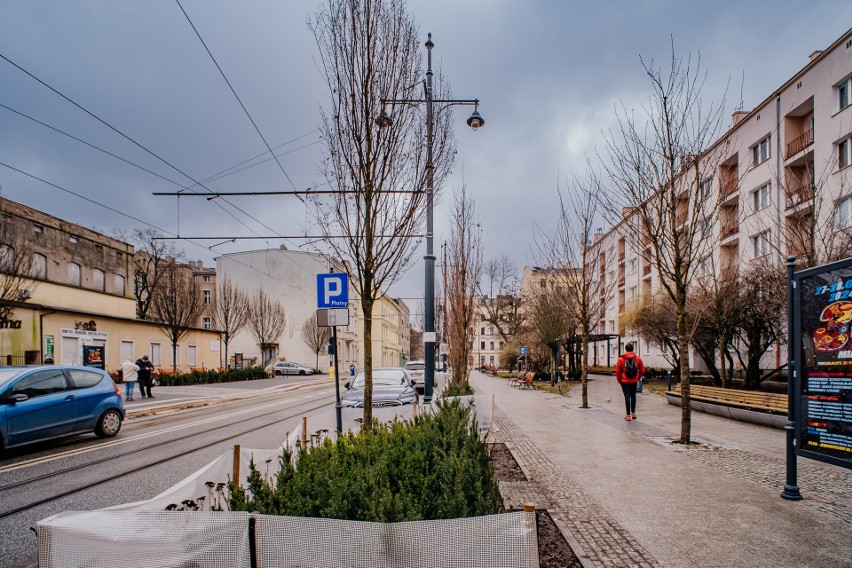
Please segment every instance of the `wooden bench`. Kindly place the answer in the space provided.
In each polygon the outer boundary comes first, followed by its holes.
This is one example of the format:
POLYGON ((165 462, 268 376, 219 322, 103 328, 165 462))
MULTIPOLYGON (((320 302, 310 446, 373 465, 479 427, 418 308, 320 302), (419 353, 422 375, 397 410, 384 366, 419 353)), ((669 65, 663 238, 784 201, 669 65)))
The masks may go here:
MULTIPOLYGON (((758 392, 699 385, 690 385, 690 398, 695 401, 732 406, 745 409, 770 413, 787 415, 788 409, 788 397, 784 394, 758 392)), ((681 385, 677 384, 672 391, 667 391, 666 395, 681 397, 681 385)))
POLYGON ((533 382, 535 378, 535 373, 527 372, 528 373, 523 373, 513 380, 513 386, 517 385, 519 389, 526 386, 526 387, 534 389, 536 388, 533 382))

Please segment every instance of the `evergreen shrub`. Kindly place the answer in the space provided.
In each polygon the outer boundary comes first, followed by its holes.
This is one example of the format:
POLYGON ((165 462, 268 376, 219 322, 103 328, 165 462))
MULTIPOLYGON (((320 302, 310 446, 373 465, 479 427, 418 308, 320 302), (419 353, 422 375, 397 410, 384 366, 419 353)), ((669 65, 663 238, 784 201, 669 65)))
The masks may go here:
POLYGON ((410 420, 398 420, 388 424, 375 422, 372 430, 344 434, 335 443, 328 438, 298 453, 295 460, 289 450, 282 456, 279 472, 268 481, 251 462, 247 489, 229 485, 229 506, 231 510, 256 511, 264 514, 315 517, 378 522, 395 522, 476 516, 503 512, 502 502, 485 442, 479 438, 471 404, 455 401, 438 401, 436 413, 424 413, 410 420))
POLYGON ((195 371, 187 373, 181 373, 177 375, 167 375, 165 374, 157 375, 157 381, 159 386, 181 386, 222 383, 262 379, 267 378, 263 367, 249 367, 242 369, 211 370, 195 371))

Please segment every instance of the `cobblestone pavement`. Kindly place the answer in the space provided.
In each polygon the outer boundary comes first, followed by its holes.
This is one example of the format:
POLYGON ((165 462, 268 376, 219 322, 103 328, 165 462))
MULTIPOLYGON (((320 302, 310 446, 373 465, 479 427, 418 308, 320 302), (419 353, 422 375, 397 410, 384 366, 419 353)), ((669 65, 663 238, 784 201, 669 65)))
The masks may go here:
POLYGON ((604 511, 575 483, 563 474, 557 475, 555 464, 514 423, 503 411, 495 407, 494 416, 498 431, 489 436, 489 441, 502 442, 509 448, 530 481, 522 482, 501 482, 500 486, 507 508, 521 508, 524 503, 533 503, 538 508, 546 508, 580 559, 584 566, 619 567, 631 566, 645 568, 661 566, 631 535, 604 511))
MULTIPOLYGON (((635 423, 630 431, 633 435, 657 444, 766 489, 781 491, 779 480, 785 480, 786 464, 784 459, 761 455, 700 437, 694 437, 695 445, 685 446, 673 443, 674 439, 670 433, 645 423, 635 423)), ((829 467, 805 458, 798 458, 798 482, 806 498, 800 504, 806 507, 812 507, 832 516, 845 523, 852 525, 852 485, 849 471, 838 467, 829 467)), ((597 421, 609 424, 620 424, 622 419, 612 413, 592 408, 587 410, 586 416, 597 421)), ((560 406, 570 409, 570 403, 560 402, 560 406)))

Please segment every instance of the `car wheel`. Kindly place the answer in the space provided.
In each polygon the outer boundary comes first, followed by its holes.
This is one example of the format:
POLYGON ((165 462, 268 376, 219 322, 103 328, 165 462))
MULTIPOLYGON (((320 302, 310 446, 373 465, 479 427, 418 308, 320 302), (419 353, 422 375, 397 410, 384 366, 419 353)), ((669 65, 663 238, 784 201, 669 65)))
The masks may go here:
POLYGON ((299 375, 304 375, 306 374, 304 370, 300 370, 299 373, 299 375))
POLYGON ((120 413, 114 409, 110 409, 102 414, 98 421, 94 431, 99 438, 110 438, 116 436, 121 428, 122 418, 120 413))
POLYGON ((282 372, 276 370, 276 371, 273 372, 274 377, 275 376, 279 376, 283 374, 284 373, 280 373, 282 372))

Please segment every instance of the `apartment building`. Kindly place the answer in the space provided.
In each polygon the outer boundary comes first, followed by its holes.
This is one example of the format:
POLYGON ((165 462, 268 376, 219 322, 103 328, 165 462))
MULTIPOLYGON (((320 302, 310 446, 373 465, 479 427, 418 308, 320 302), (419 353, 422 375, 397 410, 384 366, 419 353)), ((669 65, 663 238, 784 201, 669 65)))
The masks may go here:
MULTIPOLYGON (((168 339, 154 323, 136 319, 136 302, 133 296, 132 283, 134 247, 128 243, 8 200, 0 199, 5 235, 17 235, 18 243, 0 243, 3 247, 15 247, 14 254, 32 255, 31 276, 11 314, 0 327, 0 365, 40 364, 44 362, 67 364, 84 364, 84 346, 102 347, 106 370, 115 371, 126 357, 136 358, 148 353, 155 365, 169 366, 171 349, 168 339)), ((178 346, 179 369, 186 371, 191 367, 218 367, 218 334, 193 329, 178 346)))
MULTIPOLYGON (((811 265, 850 254, 852 219, 852 93, 852 29, 824 50, 811 53, 805 66, 750 111, 733 113, 730 128, 701 156, 702 162, 714 164, 714 171, 702 173, 703 193, 716 201, 716 216, 707 219, 703 228, 711 245, 696 267, 697 278, 713 276, 725 280, 745 272, 756 259, 782 263, 787 255, 799 256, 811 265)), ((645 338, 635 336, 624 324, 624 316, 639 300, 660 292, 659 274, 652 265, 648 237, 641 232, 635 212, 627 211, 616 224, 596 236, 593 246, 601 296, 608 296, 606 312, 595 332, 618 341, 595 342, 589 352, 597 355, 599 364, 606 364, 603 355, 611 362, 623 350, 624 342, 633 341, 648 366, 668 367, 664 352, 645 338)), ((765 357, 765 368, 774 368, 785 356, 777 345, 765 357)), ((701 368, 700 358, 691 354, 691 366, 701 368)))

